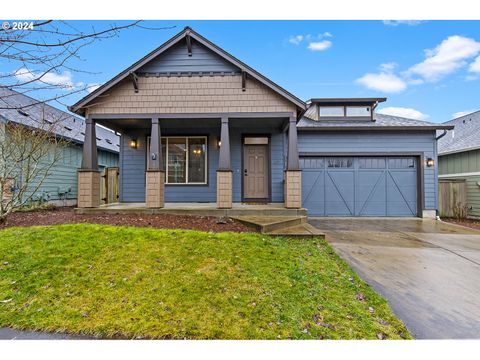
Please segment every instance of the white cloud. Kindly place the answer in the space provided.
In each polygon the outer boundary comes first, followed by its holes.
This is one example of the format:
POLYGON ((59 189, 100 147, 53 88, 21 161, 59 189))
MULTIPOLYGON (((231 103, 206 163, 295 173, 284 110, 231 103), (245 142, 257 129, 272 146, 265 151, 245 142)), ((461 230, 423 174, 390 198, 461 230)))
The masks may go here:
POLYGON ((387 107, 377 111, 378 113, 395 116, 419 120, 424 120, 426 119, 430 116, 412 108, 398 107, 387 107))
POLYGON ((417 75, 427 81, 436 81, 466 65, 466 60, 475 56, 480 52, 480 43, 470 38, 455 35, 449 37, 441 42, 436 48, 425 50, 426 59, 422 62, 412 66, 405 74, 406 76, 417 75))
POLYGON ((26 68, 20 68, 14 72, 14 75, 17 80, 21 82, 38 81, 50 85, 57 86, 64 89, 72 89, 77 88, 83 86, 83 82, 75 83, 73 82, 72 75, 70 71, 64 71, 63 73, 59 74, 52 72, 43 73, 41 72, 34 72, 26 68))
POLYGON ((470 64, 469 69, 470 72, 480 73, 480 56, 478 56, 475 60, 475 61, 470 64))
POLYGON ((418 25, 424 21, 418 20, 385 20, 382 22, 386 25, 391 26, 406 25, 410 26, 414 26, 418 25))
POLYGON ((291 36, 288 41, 293 44, 296 45, 298 45, 303 41, 304 37, 303 35, 294 35, 296 36, 291 36))
POLYGON ((87 85, 87 91, 90 93, 94 91, 100 87, 102 85, 98 83, 91 83, 87 85))
POLYGON ((324 41, 315 42, 311 42, 309 43, 307 48, 312 51, 323 51, 327 49, 332 46, 332 42, 328 40, 322 40, 324 41))
POLYGON ((364 86, 369 89, 389 93, 397 93, 402 91, 407 88, 407 83, 402 79, 393 73, 394 68, 396 67, 396 63, 385 63, 380 66, 380 73, 368 73, 356 80, 357 83, 364 86))
POLYGON ((476 110, 471 109, 473 110, 460 111, 453 114, 452 113, 452 118, 455 119, 461 117, 465 115, 470 114, 476 111, 476 110))

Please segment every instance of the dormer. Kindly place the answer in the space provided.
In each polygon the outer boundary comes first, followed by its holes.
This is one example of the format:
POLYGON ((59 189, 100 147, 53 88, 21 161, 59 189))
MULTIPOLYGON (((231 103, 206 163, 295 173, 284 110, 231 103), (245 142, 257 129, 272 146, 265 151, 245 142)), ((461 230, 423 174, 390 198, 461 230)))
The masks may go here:
POLYGON ((386 98, 315 98, 306 102, 309 106, 305 115, 310 118, 317 121, 353 120, 366 121, 375 121, 374 112, 379 103, 386 101, 386 98))

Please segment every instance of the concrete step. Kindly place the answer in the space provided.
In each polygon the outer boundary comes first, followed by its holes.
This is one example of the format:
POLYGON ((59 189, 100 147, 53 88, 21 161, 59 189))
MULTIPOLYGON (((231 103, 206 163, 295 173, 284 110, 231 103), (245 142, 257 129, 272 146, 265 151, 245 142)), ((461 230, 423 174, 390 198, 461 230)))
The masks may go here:
POLYGON ((307 222, 307 216, 232 216, 230 217, 241 222, 248 225, 252 226, 262 233, 270 233, 270 232, 287 228, 303 224, 307 222))
POLYGON ((304 237, 319 238, 325 238, 325 234, 313 226, 307 223, 303 223, 303 224, 290 227, 272 231, 266 234, 273 236, 292 237, 299 237, 306 238, 304 237))

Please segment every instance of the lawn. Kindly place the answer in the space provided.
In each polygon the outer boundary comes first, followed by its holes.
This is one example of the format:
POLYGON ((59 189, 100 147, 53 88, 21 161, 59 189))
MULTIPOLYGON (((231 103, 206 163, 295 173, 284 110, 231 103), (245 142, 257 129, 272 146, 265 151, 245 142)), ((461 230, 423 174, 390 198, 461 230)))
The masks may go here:
POLYGON ((373 339, 381 338, 392 339, 411 338, 405 327, 393 314, 386 301, 365 284, 333 251, 323 239, 299 239, 275 238, 253 233, 220 233, 82 224, 8 228, 0 231, 0 325, 23 329, 57 331, 100 337, 141 338, 232 339, 373 339))

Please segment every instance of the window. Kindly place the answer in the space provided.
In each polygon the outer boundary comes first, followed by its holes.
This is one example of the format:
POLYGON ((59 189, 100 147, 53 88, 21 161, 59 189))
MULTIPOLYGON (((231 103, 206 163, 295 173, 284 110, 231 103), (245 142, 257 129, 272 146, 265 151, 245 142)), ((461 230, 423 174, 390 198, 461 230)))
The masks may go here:
POLYGON ((344 111, 344 107, 342 106, 337 107, 329 106, 321 106, 319 109, 319 116, 322 117, 341 117, 345 116, 344 111))
POLYGON ((345 157, 339 157, 335 158, 327 158, 327 167, 330 168, 352 168, 353 166, 353 158, 345 157))
MULTIPOLYGON (((166 184, 207 184, 207 138, 198 136, 186 137, 174 136, 176 137, 162 137, 161 142, 163 159, 166 173, 166 184)), ((150 136, 147 142, 147 154, 149 154, 150 144, 150 136)), ((147 156, 147 165, 150 160, 150 156, 147 156)))
POLYGON ((413 158, 389 158, 388 163, 388 167, 391 169, 404 169, 415 168, 415 159, 413 158))
POLYGON ((386 163, 385 158, 367 157, 369 158, 359 158, 358 162, 359 164, 359 168, 362 169, 383 169, 386 167, 386 163))
POLYGON ((371 107, 369 106, 347 106, 346 109, 346 116, 349 117, 369 117, 371 114, 371 107))

